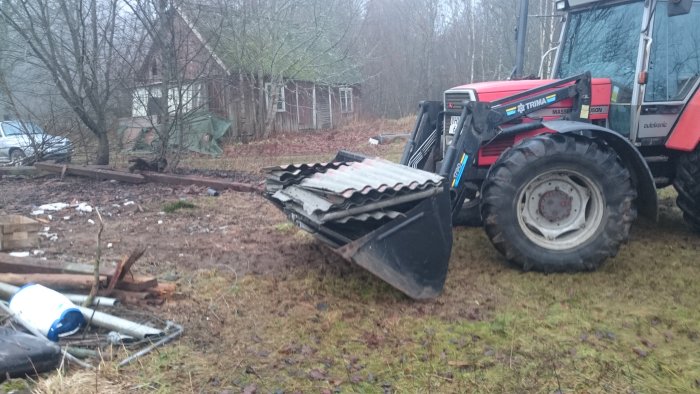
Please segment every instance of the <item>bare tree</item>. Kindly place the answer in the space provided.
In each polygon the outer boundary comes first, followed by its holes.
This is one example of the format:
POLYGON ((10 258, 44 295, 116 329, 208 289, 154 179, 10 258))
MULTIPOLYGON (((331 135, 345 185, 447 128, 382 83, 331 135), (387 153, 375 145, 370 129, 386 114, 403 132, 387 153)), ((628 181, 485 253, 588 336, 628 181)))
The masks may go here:
POLYGON ((239 95, 250 94, 255 102, 253 117, 255 121, 253 135, 258 138, 265 138, 274 132, 274 123, 276 115, 275 105, 288 80, 300 79, 321 84, 331 84, 360 78, 349 75, 359 74, 357 54, 361 51, 355 46, 362 15, 362 0, 296 0, 262 1, 235 0, 227 2, 220 15, 226 20, 217 51, 239 76, 239 95))
MULTIPOLYGON (((363 91, 367 106, 382 116, 403 116, 411 114, 420 100, 439 100, 443 91, 451 87, 467 83, 508 78, 514 62, 516 14, 518 0, 488 1, 468 0, 368 0, 365 5, 361 35, 361 48, 369 55, 363 65, 363 91)), ((549 0, 531 0, 531 13, 527 52, 527 74, 537 74, 541 57, 552 45, 560 19, 555 16, 554 2, 549 0)), ((545 64, 545 72, 551 70, 551 57, 545 64)))
POLYGON ((108 120, 110 100, 113 90, 111 82, 111 63, 114 57, 113 46, 116 16, 118 12, 118 0, 35 0, 31 1, 12 0, 4 1, 0 7, 0 13, 5 23, 25 41, 31 53, 50 74, 62 97, 85 125, 97 138, 98 144, 96 164, 109 164, 108 120))

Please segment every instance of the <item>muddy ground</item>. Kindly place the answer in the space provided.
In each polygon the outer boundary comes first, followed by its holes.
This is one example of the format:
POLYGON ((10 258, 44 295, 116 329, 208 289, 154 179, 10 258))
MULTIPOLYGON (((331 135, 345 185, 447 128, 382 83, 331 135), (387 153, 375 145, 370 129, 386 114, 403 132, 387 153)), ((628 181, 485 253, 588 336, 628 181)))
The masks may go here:
POLYGON ((50 175, 43 178, 28 180, 0 180, 0 212, 23 215, 41 219, 45 226, 38 249, 44 257, 60 260, 91 262, 95 256, 97 221, 96 211, 86 213, 70 207, 56 212, 48 211, 38 215, 32 215, 42 204, 65 203, 73 205, 85 203, 100 211, 104 222, 103 245, 112 245, 104 250, 104 260, 114 263, 139 245, 147 246, 147 252, 135 268, 144 273, 156 275, 177 276, 182 272, 222 265, 242 275, 250 273, 265 273, 319 258, 316 251, 301 248, 272 227, 284 221, 283 216, 259 195, 251 194, 222 192, 220 196, 208 196, 206 187, 170 187, 152 184, 139 185, 68 177, 62 180, 50 175), (165 212, 167 204, 179 201, 195 202, 196 209, 185 208, 171 213, 165 212))

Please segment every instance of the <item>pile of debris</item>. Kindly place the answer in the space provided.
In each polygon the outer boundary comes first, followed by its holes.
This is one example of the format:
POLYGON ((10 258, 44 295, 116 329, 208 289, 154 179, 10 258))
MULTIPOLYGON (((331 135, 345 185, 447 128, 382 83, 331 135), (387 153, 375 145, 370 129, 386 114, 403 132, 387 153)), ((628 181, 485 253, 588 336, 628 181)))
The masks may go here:
POLYGON ((175 293, 175 283, 160 283, 153 277, 134 275, 130 268, 144 253, 146 249, 141 248, 124 257, 114 269, 101 268, 96 277, 94 266, 89 264, 67 263, 30 257, 19 257, 0 252, 0 323, 7 323, 0 327, 0 382, 8 377, 20 377, 54 369, 65 359, 84 368, 94 368, 92 363, 111 359, 122 349, 127 349, 132 354, 119 362, 119 366, 125 365, 178 337, 182 334, 182 327, 172 322, 156 321, 152 313, 143 312, 127 309, 125 305, 161 304, 175 293), (31 299, 17 300, 20 295, 29 291, 39 291, 40 296, 31 299), (88 295, 95 283, 95 277, 99 281, 97 295, 93 297, 88 295), (73 316, 65 311, 56 311, 56 306, 71 309, 73 316), (52 294, 61 299, 51 303, 52 294), (53 311, 55 316, 47 316, 53 311))
POLYGON ((63 364, 63 360, 87 369, 95 369, 94 363, 113 360, 123 348, 129 352, 117 365, 124 366, 177 338, 182 335, 183 327, 171 322, 155 321, 153 315, 143 313, 137 318, 125 318, 116 315, 134 315, 134 313, 120 308, 116 301, 101 297, 96 298, 94 309, 74 304, 75 296, 66 296, 41 285, 35 284, 19 287, 0 282, 0 322, 5 323, 0 328, 0 383, 7 378, 22 377, 52 370, 63 364), (97 309, 110 309, 110 314, 97 309))
MULTIPOLYGON (((17 257, 12 254, 0 253, 0 282, 16 286, 21 286, 28 283, 40 284, 53 289, 74 293, 89 292, 94 282, 94 266, 90 264, 68 263, 31 257, 17 257)), ((109 301, 110 305, 115 302, 131 305, 159 305, 174 294, 176 288, 174 283, 159 283, 156 277, 137 275, 130 272, 132 266, 144 253, 146 249, 137 249, 120 261, 113 270, 102 266, 99 271, 99 287, 98 294, 103 297, 112 297, 113 301, 109 301)))

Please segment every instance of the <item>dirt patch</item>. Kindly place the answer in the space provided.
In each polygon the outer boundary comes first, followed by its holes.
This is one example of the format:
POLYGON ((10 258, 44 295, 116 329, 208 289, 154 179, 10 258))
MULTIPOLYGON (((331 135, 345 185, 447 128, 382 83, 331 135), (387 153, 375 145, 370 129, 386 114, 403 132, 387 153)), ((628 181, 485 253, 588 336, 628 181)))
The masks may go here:
POLYGON ((108 181, 97 181, 84 178, 67 177, 61 181, 58 177, 49 176, 38 180, 0 179, 0 213, 27 215, 42 220, 45 226, 38 250, 44 256, 62 260, 89 262, 94 258, 97 214, 93 209, 99 209, 106 226, 103 234, 104 260, 114 263, 138 245, 147 245, 147 252, 135 269, 151 274, 178 277, 194 270, 217 266, 223 266, 239 275, 250 273, 266 273, 325 259, 324 251, 309 239, 290 238, 286 235, 291 230, 284 216, 261 196, 256 194, 224 192, 218 197, 208 196, 206 188, 189 186, 185 187, 150 184, 137 185, 108 181), (41 214, 35 215, 42 204, 65 203, 74 206, 57 211, 44 210, 41 214), (194 206, 189 209, 177 209, 170 213, 165 212, 168 204, 184 200, 194 206), (74 205, 84 203, 93 208, 92 212, 79 211, 74 205))

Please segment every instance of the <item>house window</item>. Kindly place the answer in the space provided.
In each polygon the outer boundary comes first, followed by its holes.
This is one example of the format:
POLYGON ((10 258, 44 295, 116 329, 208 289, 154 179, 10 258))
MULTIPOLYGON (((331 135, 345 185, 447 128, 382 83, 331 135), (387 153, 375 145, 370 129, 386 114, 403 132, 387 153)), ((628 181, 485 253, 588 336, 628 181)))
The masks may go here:
POLYGON ((139 117, 147 115, 147 108, 149 96, 149 91, 145 88, 141 88, 134 90, 133 94, 132 109, 132 117, 139 117))
MULTIPOLYGON (((203 90, 204 86, 198 83, 187 84, 180 87, 173 87, 168 90, 168 110, 170 114, 181 113, 186 113, 198 109, 206 104, 205 98, 205 94, 203 90)), ((153 86, 134 90, 132 98, 132 117, 158 115, 162 112, 162 92, 160 86, 154 85, 153 86)))
MULTIPOLYGON (((284 85, 277 85, 277 99, 275 109, 276 112, 286 112, 285 91, 284 85)), ((273 83, 265 83, 265 96, 267 108, 271 107, 270 99, 272 95, 273 89, 273 83)))
POLYGON ((352 88, 347 87, 339 89, 340 97, 340 103, 341 113, 349 113, 353 112, 353 95, 352 88))
POLYGON ((201 85, 197 83, 193 83, 188 85, 184 85, 180 87, 174 87, 169 89, 168 96, 168 109, 171 114, 176 112, 185 113, 198 109, 203 103, 201 95, 201 85))

